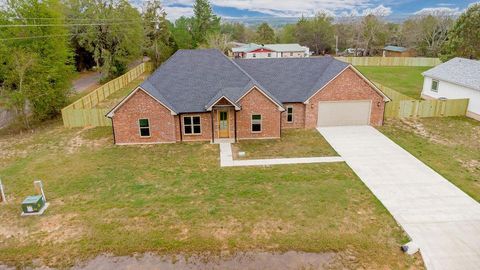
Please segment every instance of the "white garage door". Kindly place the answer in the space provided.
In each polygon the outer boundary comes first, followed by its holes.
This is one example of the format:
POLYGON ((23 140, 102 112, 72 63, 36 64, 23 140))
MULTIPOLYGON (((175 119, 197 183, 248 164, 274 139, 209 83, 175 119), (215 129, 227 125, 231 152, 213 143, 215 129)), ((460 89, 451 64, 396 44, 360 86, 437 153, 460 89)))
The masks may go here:
POLYGON ((367 100, 368 101, 345 101, 319 102, 318 107, 318 117, 317 126, 335 126, 358 125, 367 125, 370 123, 371 101, 367 100))

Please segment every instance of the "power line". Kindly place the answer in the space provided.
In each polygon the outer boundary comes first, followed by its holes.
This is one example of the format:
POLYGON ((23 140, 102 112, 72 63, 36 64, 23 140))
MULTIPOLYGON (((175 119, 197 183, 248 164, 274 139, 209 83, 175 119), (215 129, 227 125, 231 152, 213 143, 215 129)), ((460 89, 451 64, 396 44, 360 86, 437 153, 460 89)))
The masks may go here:
POLYGON ((25 27, 57 27, 64 26, 62 27, 77 26, 101 26, 116 25, 120 25, 137 24, 133 22, 120 22, 118 23, 96 23, 76 24, 12 24, 8 24, 0 25, 0 28, 4 28, 25 27))
POLYGON ((18 40, 33 39, 45 38, 56 37, 64 37, 68 36, 83 35, 88 33, 80 33, 78 34, 71 34, 53 35, 49 35, 35 36, 23 37, 5 38, 0 39, 0 41, 18 40))

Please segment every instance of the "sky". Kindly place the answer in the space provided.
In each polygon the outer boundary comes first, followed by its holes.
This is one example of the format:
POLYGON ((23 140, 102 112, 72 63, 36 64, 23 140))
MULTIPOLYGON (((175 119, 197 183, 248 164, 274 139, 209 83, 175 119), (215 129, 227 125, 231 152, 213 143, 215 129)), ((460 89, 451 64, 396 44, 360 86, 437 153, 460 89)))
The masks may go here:
MULTIPOLYGON (((449 0, 434 1, 428 0, 387 0, 383 1, 373 0, 210 0, 215 13, 225 19, 251 19, 262 18, 289 17, 312 16, 316 13, 321 11, 326 12, 334 16, 340 16, 372 14, 388 17, 405 18, 415 14, 442 11, 449 12, 453 14, 461 12, 471 4, 479 1, 471 1, 459 0, 455 1, 449 0)), ((162 0, 169 19, 174 20, 181 16, 190 16, 193 14, 192 7, 194 0, 162 0)), ((142 0, 131 0, 134 4, 141 5, 142 0)))

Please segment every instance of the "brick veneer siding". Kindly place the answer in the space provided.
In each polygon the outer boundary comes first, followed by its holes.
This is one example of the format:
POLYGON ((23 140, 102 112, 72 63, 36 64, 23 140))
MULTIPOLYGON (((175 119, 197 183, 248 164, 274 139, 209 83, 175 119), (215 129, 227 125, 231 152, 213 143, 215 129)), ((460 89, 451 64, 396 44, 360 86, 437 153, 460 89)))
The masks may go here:
POLYGON ((253 89, 239 101, 239 103, 242 109, 237 112, 237 138, 240 139, 267 138, 280 138, 280 121, 281 113, 278 109, 278 106, 270 100, 262 93, 258 89, 253 89), (252 133, 251 128, 251 118, 252 114, 262 114, 262 131, 258 133, 252 133))
POLYGON ((159 143, 176 142, 175 128, 175 119, 169 110, 143 91, 144 90, 139 89, 121 106, 116 111, 112 119, 116 144, 133 144, 137 143, 141 144, 150 143, 159 143), (138 119, 149 118, 150 132, 150 137, 140 137, 138 119))
POLYGON ((181 114, 180 116, 181 122, 181 126, 180 130, 182 133, 182 141, 211 141, 212 135, 211 115, 209 111, 205 113, 199 113, 181 114), (201 134, 191 135, 184 134, 184 124, 183 119, 184 117, 188 117, 191 116, 200 116, 201 134))
POLYGON ((285 110, 282 114, 282 129, 297 128, 304 128, 305 126, 305 105, 302 103, 284 103, 285 110), (294 107, 293 108, 293 122, 291 123, 287 122, 287 107, 289 107, 290 106, 294 107))
POLYGON ((330 101, 353 100, 372 100, 372 106, 371 111, 370 124, 374 126, 380 126, 383 124, 384 106, 385 104, 382 96, 354 71, 350 67, 344 71, 324 88, 311 98, 305 108, 305 128, 314 128, 317 126, 318 106, 318 101, 330 101))

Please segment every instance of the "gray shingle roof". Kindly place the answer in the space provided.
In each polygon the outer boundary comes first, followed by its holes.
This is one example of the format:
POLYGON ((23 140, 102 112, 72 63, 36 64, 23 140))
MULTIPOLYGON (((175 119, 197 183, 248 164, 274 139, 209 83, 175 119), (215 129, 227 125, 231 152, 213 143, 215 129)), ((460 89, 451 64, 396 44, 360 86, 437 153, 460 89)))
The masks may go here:
POLYGON ((429 70, 425 71, 422 75, 436 79, 446 81, 455 84, 478 90, 480 91, 480 61, 476 60, 472 60, 463 58, 454 58, 429 70))
POLYGON ((250 60, 242 59, 232 60, 223 55, 220 51, 212 49, 204 50, 179 50, 139 86, 177 113, 196 112, 203 112, 216 100, 223 95, 235 102, 254 86, 258 87, 263 91, 274 101, 279 104, 289 102, 304 102, 316 91, 321 88, 349 65, 331 57, 311 58, 296 58, 260 59, 250 60))
POLYGON ((283 58, 261 59, 249 60, 251 59, 235 59, 234 61, 266 88, 283 103, 288 102, 303 102, 337 75, 350 64, 336 60, 332 57, 321 57, 319 58, 283 58))
POLYGON ((391 45, 384 47, 383 51, 384 50, 398 52, 403 52, 407 51, 407 48, 398 46, 394 46, 391 45))

